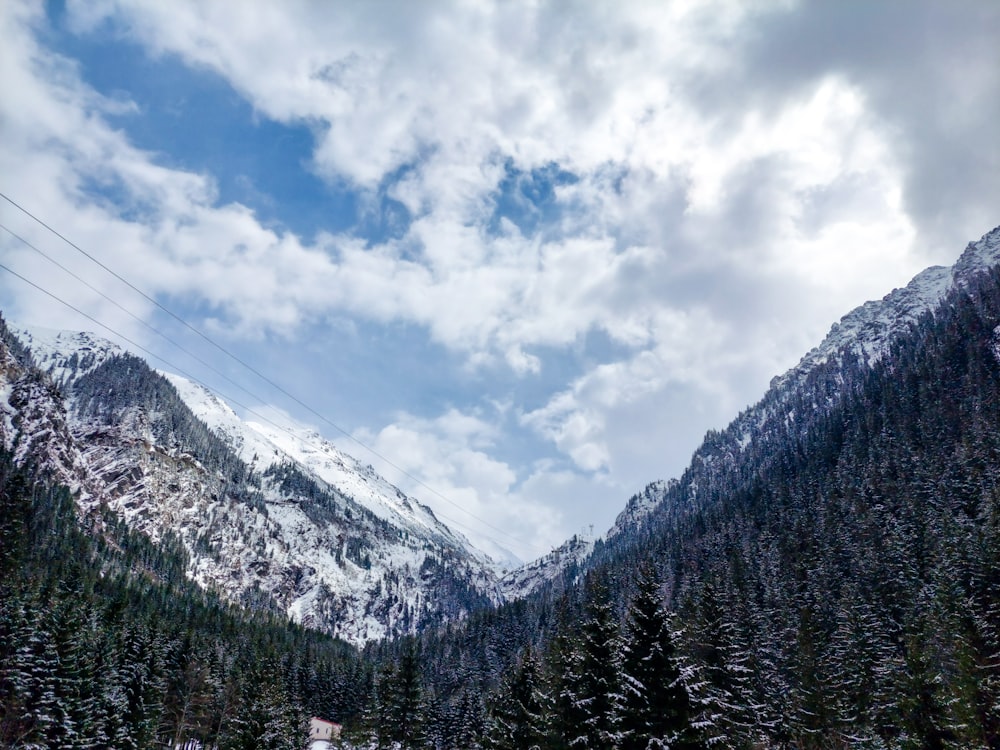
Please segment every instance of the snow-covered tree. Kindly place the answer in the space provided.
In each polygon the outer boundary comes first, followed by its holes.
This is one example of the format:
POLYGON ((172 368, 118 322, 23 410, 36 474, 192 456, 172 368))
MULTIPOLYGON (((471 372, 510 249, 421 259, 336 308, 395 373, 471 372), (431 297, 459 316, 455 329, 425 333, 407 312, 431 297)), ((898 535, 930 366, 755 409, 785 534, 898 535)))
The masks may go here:
POLYGON ((542 747, 547 740, 543 716, 544 706, 539 684, 538 663, 532 651, 528 648, 517 666, 513 676, 504 681, 495 695, 494 703, 490 706, 485 746, 491 750, 528 750, 542 747))
POLYGON ((692 750, 702 746, 692 725, 693 710, 687 686, 692 678, 692 669, 678 652, 672 620, 664 608, 658 576, 652 562, 641 564, 638 572, 637 591, 631 603, 623 646, 622 667, 622 688, 623 696, 621 729, 622 735, 621 746, 623 750, 645 750, 648 746, 692 750))
POLYGON ((619 747, 622 738, 620 724, 622 706, 619 629, 606 581, 599 575, 593 575, 587 584, 587 606, 571 656, 566 662, 562 688, 571 709, 569 747, 584 750, 609 750, 619 747))

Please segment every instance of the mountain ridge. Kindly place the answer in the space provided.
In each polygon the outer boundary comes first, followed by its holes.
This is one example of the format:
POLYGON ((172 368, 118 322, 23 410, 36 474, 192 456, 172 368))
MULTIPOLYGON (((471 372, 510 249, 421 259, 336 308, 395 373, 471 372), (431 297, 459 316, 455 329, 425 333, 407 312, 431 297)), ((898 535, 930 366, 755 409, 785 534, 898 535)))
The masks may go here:
POLYGON ((43 371, 9 367, 3 385, 6 407, 4 441, 49 463, 57 479, 77 493, 81 512, 105 505, 155 540, 176 531, 191 558, 189 577, 247 605, 282 610, 298 621, 358 644, 412 631, 432 621, 455 619, 474 608, 500 602, 503 597, 488 558, 422 506, 328 443, 320 444, 325 464, 298 461, 294 454, 307 452, 303 437, 246 424, 220 399, 180 376, 155 373, 144 361, 93 334, 20 329, 21 346, 36 354, 43 371))
MULTIPOLYGON (((792 399, 820 369, 829 366, 842 370, 847 360, 863 362, 869 369, 885 355, 893 338, 909 328, 924 314, 937 308, 954 287, 967 284, 976 274, 1000 264, 1000 225, 982 235, 978 241, 970 241, 952 266, 932 266, 916 274, 906 286, 892 290, 881 299, 866 302, 844 315, 818 345, 805 354, 796 365, 771 380, 768 389, 758 402, 744 410, 722 430, 711 430, 693 454, 692 465, 713 460, 721 452, 740 453, 748 449, 770 419, 795 419, 794 409, 788 405, 792 399)), ((666 487, 677 487, 678 479, 652 481, 643 491, 631 498, 603 539, 609 539, 621 534, 624 529, 638 527, 646 516, 658 507, 667 495, 666 487)))
POLYGON ((984 234, 978 241, 969 242, 963 252, 952 266, 931 266, 918 273, 906 286, 892 290, 880 300, 868 301, 849 312, 836 322, 821 343, 802 357, 798 364, 785 373, 772 379, 770 388, 781 387, 790 379, 800 379, 818 366, 846 348, 860 356, 864 356, 869 366, 885 354, 886 344, 891 337, 916 321, 921 314, 937 306, 955 285, 964 283, 972 274, 1000 263, 1000 226, 984 234))

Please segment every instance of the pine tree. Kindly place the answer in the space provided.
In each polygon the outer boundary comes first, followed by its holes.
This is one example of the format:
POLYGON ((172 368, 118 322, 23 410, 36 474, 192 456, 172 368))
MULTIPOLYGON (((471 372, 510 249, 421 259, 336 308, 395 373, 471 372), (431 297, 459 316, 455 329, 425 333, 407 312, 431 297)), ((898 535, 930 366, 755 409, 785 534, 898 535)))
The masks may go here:
POLYGON ((495 694, 489 713, 486 746, 492 750, 528 750, 542 747, 546 737, 543 715, 544 709, 538 683, 538 664, 532 652, 528 649, 517 666, 513 676, 502 682, 495 694))
POLYGON ((367 728, 368 738, 379 749, 388 747, 392 740, 394 702, 394 693, 396 681, 396 671, 394 665, 390 664, 384 667, 376 677, 371 700, 365 713, 364 722, 367 728))
POLYGON ((622 698, 620 680, 620 641, 617 623, 606 583, 600 575, 593 575, 588 583, 585 617, 563 680, 563 688, 572 710, 569 747, 590 750, 610 750, 618 747, 621 740, 620 722, 622 698))
POLYGON ((949 729, 946 709, 941 692, 943 680, 921 636, 913 633, 908 639, 906 661, 907 672, 902 687, 900 706, 902 711, 901 722, 904 740, 903 748, 925 748, 929 750, 942 750, 950 745, 951 733, 949 729))
POLYGON ((400 657, 395 688, 393 720, 396 726, 395 737, 406 749, 420 747, 423 742, 423 713, 424 709, 420 669, 420 657, 415 640, 408 640, 400 657))
POLYGON ((122 724, 123 750, 141 750, 153 746, 161 718, 164 682, 160 669, 161 665, 162 642, 143 625, 126 629, 117 657, 116 672, 120 690, 119 718, 122 724))
POLYGON ((170 654, 167 696, 164 707, 164 733, 171 737, 172 746, 182 745, 185 740, 199 736, 207 723, 207 714, 210 704, 210 674, 209 663, 203 654, 197 652, 189 636, 182 639, 170 654))
POLYGON ((263 747, 279 750, 298 750, 308 732, 305 715, 288 694, 280 680, 280 667, 261 659, 245 678, 240 704, 219 740, 220 750, 256 750, 263 747))
POLYGON ((424 746, 426 710, 421 682, 420 657, 415 640, 409 637, 402 646, 397 662, 388 662, 383 668, 376 681, 373 699, 367 718, 371 739, 378 748, 390 747, 395 743, 407 750, 424 746))
POLYGON ((89 639, 86 608, 80 606, 79 597, 81 592, 77 591, 75 596, 63 591, 47 615, 47 629, 51 632, 53 642, 59 661, 59 684, 60 700, 64 706, 68 735, 64 745, 82 750, 101 747, 106 739, 101 725, 100 706, 94 649, 89 639))
POLYGON ((837 616, 837 628, 832 637, 824 671, 831 676, 832 726, 847 742, 876 744, 878 737, 887 737, 891 730, 893 706, 893 691, 902 678, 902 663, 891 640, 890 632, 872 606, 863 600, 853 587, 849 587, 842 600, 837 616))
POLYGON ((663 606, 658 578, 652 563, 641 564, 638 574, 637 592, 631 603, 622 660, 623 705, 622 710, 622 750, 644 750, 648 747, 665 747, 691 750, 702 747, 692 726, 692 707, 686 684, 691 673, 677 650, 671 621, 663 606))
POLYGON ((569 746, 571 735, 577 720, 573 699, 567 687, 572 678, 578 657, 569 633, 570 623, 566 602, 564 600, 559 611, 558 626, 546 652, 545 667, 537 694, 542 713, 545 740, 542 746, 547 750, 566 750, 569 746))
POLYGON ((3 691, 5 699, 3 737, 13 747, 38 748, 45 747, 52 737, 60 741, 68 735, 67 718, 64 705, 60 699, 60 682, 59 659, 50 634, 44 627, 39 614, 29 603, 17 613, 16 628, 13 633, 12 655, 3 675, 3 691))
POLYGON ((735 595, 705 581, 696 592, 697 609, 688 625, 689 634, 688 639, 697 673, 689 682, 694 711, 694 724, 705 737, 710 746, 739 747, 746 743, 756 721, 751 669, 748 665, 751 650, 743 635, 737 617, 738 608, 735 595))

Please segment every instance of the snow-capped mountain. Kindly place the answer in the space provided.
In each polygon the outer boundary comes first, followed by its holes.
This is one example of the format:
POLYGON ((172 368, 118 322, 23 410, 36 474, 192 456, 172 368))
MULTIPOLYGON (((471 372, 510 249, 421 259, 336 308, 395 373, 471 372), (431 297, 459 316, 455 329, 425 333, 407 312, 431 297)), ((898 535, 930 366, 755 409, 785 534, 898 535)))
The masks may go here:
POLYGON ((12 332, 23 346, 29 351, 32 359, 39 369, 47 374, 56 386, 64 388, 74 380, 90 373, 111 358, 123 354, 123 349, 114 343, 89 332, 59 331, 38 328, 12 327, 12 332))
POLYGON ((178 376, 153 372, 144 361, 93 334, 22 328, 3 336, 0 371, 3 418, 0 436, 22 461, 34 461, 76 492, 82 515, 104 506, 155 540, 168 535, 181 541, 189 556, 188 576, 232 600, 283 611, 295 619, 357 643, 411 631, 423 625, 460 617, 467 611, 502 599, 491 560, 437 519, 431 511, 313 432, 242 421, 226 403, 199 385, 178 376))
POLYGON ((531 592, 565 574, 570 573, 592 553, 595 543, 593 539, 586 539, 579 536, 574 536, 548 554, 507 573, 500 581, 505 597, 511 601, 528 596, 531 592))
POLYGON ((342 452, 317 432, 308 428, 282 427, 274 423, 242 420, 226 402, 204 387, 178 375, 162 372, 194 414, 226 442, 243 461, 262 470, 289 461, 296 462, 345 497, 349 498, 378 517, 412 533, 424 535, 455 546, 464 546, 472 554, 479 554, 468 541, 440 522, 427 507, 411 499, 375 472, 373 468, 342 452))
POLYGON ((938 306, 947 293, 957 285, 962 285, 973 275, 1000 263, 1000 227, 996 227, 977 242, 970 242, 956 263, 951 267, 934 266, 926 269, 913 278, 906 287, 894 290, 880 300, 867 302, 849 313, 836 323, 820 345, 807 353, 795 367, 786 373, 773 379, 771 383, 771 390, 787 388, 794 382, 801 382, 817 367, 832 360, 840 360, 845 356, 853 356, 871 366, 886 353, 893 337, 906 329, 922 315, 938 306))
MULTIPOLYGON (((912 326, 921 316, 938 308, 948 293, 957 287, 965 287, 973 277, 1000 264, 1000 227, 996 227, 976 242, 971 242, 952 267, 931 267, 918 274, 906 287, 894 290, 880 300, 867 302, 844 316, 817 347, 806 354, 797 365, 784 374, 774 378, 761 401, 743 412, 724 431, 711 431, 694 454, 691 466, 680 481, 655 482, 630 500, 604 539, 625 544, 624 537, 637 533, 651 515, 664 511, 679 512, 698 503, 702 488, 712 486, 716 477, 736 466, 738 457, 757 448, 771 436, 795 429, 800 421, 804 426, 820 411, 831 408, 844 386, 843 373, 848 365, 856 363, 870 367, 889 353, 893 340, 912 326)), ((593 562, 590 558, 574 562, 585 569, 593 562)), ((549 570, 548 577, 552 578, 557 574, 549 570)))
POLYGON ((970 242, 952 267, 930 267, 916 275, 907 286, 892 291, 880 300, 867 302, 850 312, 834 325, 821 343, 802 358, 798 364, 783 375, 773 378, 768 391, 759 403, 740 414, 726 430, 706 439, 706 443, 695 455, 695 460, 703 460, 719 450, 746 450, 766 425, 774 420, 795 421, 798 416, 792 404, 796 398, 812 389, 809 406, 814 410, 828 407, 830 403, 819 403, 815 384, 810 383, 821 368, 832 375, 834 383, 826 386, 822 399, 834 398, 842 380, 840 373, 848 362, 855 362, 870 367, 888 353, 895 337, 907 330, 923 315, 936 309, 948 293, 957 287, 965 287, 972 277, 1000 264, 1000 227, 996 227, 976 242, 970 242))
MULTIPOLYGON (((795 367, 772 380, 768 391, 759 403, 743 412, 723 431, 711 431, 694 455, 691 469, 685 474, 686 481, 655 481, 630 499, 602 540, 627 544, 627 538, 642 527, 648 517, 663 508, 665 503, 688 505, 695 503, 701 484, 711 485, 711 477, 766 434, 773 434, 772 426, 777 422, 794 423, 798 416, 793 405, 797 398, 804 396, 812 409, 829 408, 830 402, 819 403, 810 377, 825 366, 841 367, 848 361, 859 361, 870 367, 887 353, 894 337, 906 330, 926 312, 934 310, 954 287, 963 285, 975 275, 1000 264, 1000 226, 970 244, 952 267, 931 267, 918 274, 906 287, 892 291, 881 300, 868 302, 844 316, 817 347, 807 353, 795 367)), ((586 570, 593 562, 595 543, 573 538, 551 553, 508 573, 501 581, 505 595, 510 599, 523 597, 572 569, 586 570)), ((837 389, 825 388, 823 399, 830 399, 837 389)))
MULTIPOLYGON (((497 564, 414 500, 310 429, 243 420, 219 397, 183 377, 152 372, 144 362, 94 334, 20 329, 13 339, 0 322, 0 438, 22 461, 33 460, 77 493, 82 513, 103 504, 154 539, 170 534, 182 542, 190 557, 189 576, 237 601, 284 611, 299 621, 361 643, 463 615, 471 609, 525 596, 568 572, 586 570, 600 544, 575 537, 550 554, 497 578, 497 564)), ((654 482, 629 501, 604 540, 620 544, 667 505, 695 504, 701 486, 780 425, 795 425, 798 409, 827 409, 842 385, 836 372, 849 361, 872 365, 888 353, 893 338, 939 304, 949 291, 1000 262, 1000 226, 968 246, 954 266, 927 268, 906 286, 850 312, 792 369, 775 379, 761 401, 738 416, 725 430, 708 434, 682 481, 654 482)))

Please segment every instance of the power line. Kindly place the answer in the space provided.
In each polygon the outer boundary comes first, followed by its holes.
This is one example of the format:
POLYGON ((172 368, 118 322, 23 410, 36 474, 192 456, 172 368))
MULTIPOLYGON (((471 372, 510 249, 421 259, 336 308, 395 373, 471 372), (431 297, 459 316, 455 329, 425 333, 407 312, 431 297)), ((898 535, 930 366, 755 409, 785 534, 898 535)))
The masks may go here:
POLYGON ((143 326, 208 369, 253 398, 259 397, 202 358, 192 352, 179 343, 151 325, 108 295, 82 278, 74 272, 1 223, 0 228, 56 266, 83 285, 100 296, 143 326))
MULTIPOLYGON (((267 376, 136 286, 1 191, 0 196, 10 204, 149 302, 254 375, 359 446, 444 502, 456 508, 486 527, 508 538, 527 549, 534 549, 533 545, 527 544, 464 508, 372 447, 362 441, 290 392, 267 376)), ((259 397, 175 341, 153 327, 27 241, 0 223, 0 227, 51 262, 179 349, 244 392, 255 398, 259 397)), ((167 361, 136 343, 6 267, 2 266, 5 270, 140 349, 161 361, 167 361)), ((263 417, 234 399, 226 396, 228 400, 281 429, 287 429, 263 417)), ((472 528, 442 515, 446 519, 476 533, 472 528)), ((204 384, 189 375, 185 376, 208 388, 204 384)), ((166 363, 171 367, 178 369, 174 364, 166 363)))
POLYGON ((145 299, 269 385, 322 421, 355 443, 443 501, 455 507, 494 531, 509 537, 508 533, 471 513, 423 481, 371 447, 285 389, 281 386, 162 304, 103 263, 5 194, 0 191, 0 197, 130 288, 145 299))
MULTIPOLYGON (((13 270, 0 262, 0 268, 44 294, 111 333, 149 356, 158 360, 184 377, 210 391, 212 390, 203 382, 182 368, 138 343, 111 327, 76 307, 70 303, 13 270)), ((219 393, 223 398, 241 408, 250 414, 280 430, 284 431, 300 439, 289 427, 280 424, 224 393, 219 393)), ((473 533, 481 533, 464 523, 438 512, 434 515, 473 533)), ((510 537, 510 539, 527 548, 533 548, 520 540, 500 530, 505 535, 510 537)), ((500 544, 497 540, 490 540, 500 544)))

